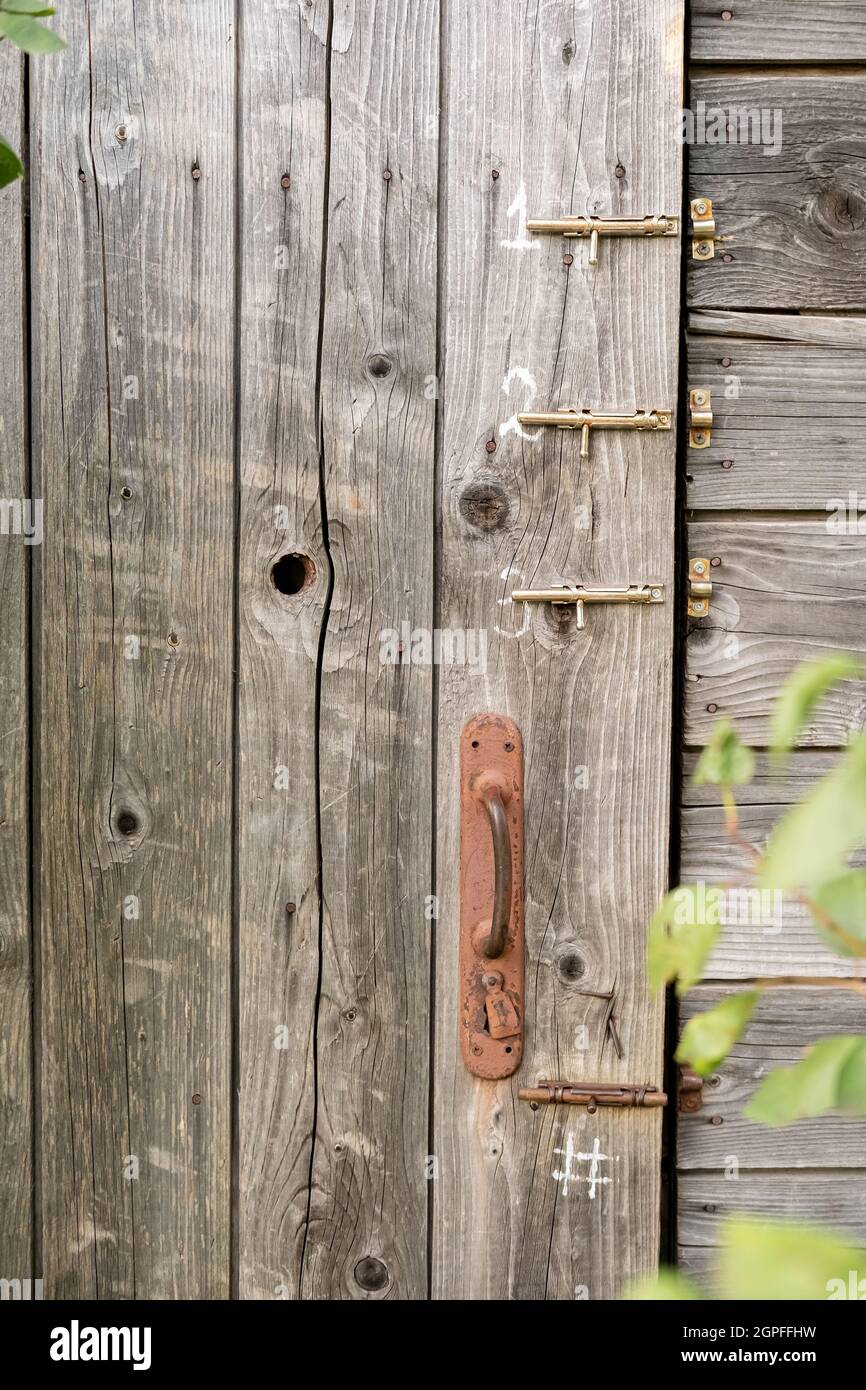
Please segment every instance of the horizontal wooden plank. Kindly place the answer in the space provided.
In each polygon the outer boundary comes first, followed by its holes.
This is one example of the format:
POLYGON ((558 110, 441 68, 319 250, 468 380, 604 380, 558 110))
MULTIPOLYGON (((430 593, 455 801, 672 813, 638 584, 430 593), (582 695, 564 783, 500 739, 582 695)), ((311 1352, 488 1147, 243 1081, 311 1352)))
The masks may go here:
MULTIPOLYGON (((816 936, 806 909, 792 898, 739 887, 728 891, 723 912, 724 929, 705 972, 708 979, 749 979, 757 976, 812 975, 843 977, 866 972, 866 965, 835 954, 816 936)), ((681 882, 712 885, 743 884, 748 865, 745 851, 726 836, 720 808, 697 807, 684 809, 681 822, 681 882)), ((757 846, 762 846, 783 809, 778 806, 746 805, 740 807, 740 832, 744 839, 757 846)), ((855 862, 866 864, 866 853, 855 857, 855 862)))
MULTIPOLYGON (((800 661, 817 658, 838 648, 866 651, 866 535, 841 535, 830 532, 831 520, 773 521, 741 519, 695 521, 689 528, 689 553, 718 559, 711 570, 714 589, 709 618, 694 624, 687 639, 686 708, 686 744, 705 744, 719 716, 731 715, 746 741, 759 747, 768 745, 768 717, 781 683, 800 661)), ((866 685, 851 681, 840 686, 823 700, 799 739, 803 746, 836 747, 843 745, 853 731, 862 729, 866 715, 866 685)))
MULTIPOLYGON (((817 1169, 866 1168, 866 1120, 835 1116, 823 1116, 782 1128, 769 1128, 745 1119, 742 1112, 763 1077, 776 1067, 793 1065, 808 1047, 829 1036, 841 1033, 866 1034, 866 1013, 863 996, 839 987, 796 987, 768 989, 761 999, 744 1036, 703 1091, 703 1108, 696 1113, 678 1115, 677 1157, 680 1169, 724 1169, 736 1163, 740 1169, 807 1168, 817 1169)), ((731 994, 730 987, 698 986, 680 1002, 680 1023, 713 1006, 731 994)))
POLYGON ((678 1239, 684 1246, 711 1248, 719 1246, 721 1222, 727 1217, 739 1214, 775 1219, 820 1223, 842 1232, 858 1241, 866 1241, 866 1171, 841 1170, 831 1171, 744 1172, 735 1181, 716 1174, 684 1173, 678 1182, 678 1239))
POLYGON ((812 0, 738 0, 733 6, 726 6, 717 0, 690 0, 691 35, 690 57, 693 62, 789 63, 798 61, 819 62, 825 61, 848 62, 866 59, 866 9, 860 0, 822 0, 817 4, 812 0))
MULTIPOLYGON (((689 450, 687 457, 687 503, 690 508, 807 509, 826 511, 831 518, 857 507, 856 498, 848 497, 856 478, 866 413, 866 335, 851 336, 851 346, 739 337, 730 328, 726 334, 688 333, 688 382, 711 387, 714 420, 710 447, 689 450)), ((742 323, 749 315, 732 315, 742 323)))
POLYGON ((713 199, 718 233, 734 239, 717 247, 714 260, 688 260, 688 302, 694 306, 738 308, 863 308, 866 303, 866 221, 863 216, 865 194, 861 151, 866 137, 866 75, 838 73, 832 76, 707 74, 692 81, 689 109, 695 122, 689 160, 690 197, 704 196, 713 199), (715 135, 716 112, 726 113, 715 135), (751 134, 763 143, 739 143, 751 134), (709 143, 723 137, 727 144, 709 143))
POLYGON ((866 315, 858 312, 830 313, 808 310, 786 313, 748 312, 719 309, 693 309, 687 317, 689 334, 762 340, 780 343, 829 346, 853 350, 866 350, 866 315))
MULTIPOLYGON (((736 801, 740 806, 753 805, 780 809, 800 799, 814 786, 816 781, 834 767, 838 754, 832 750, 801 749, 795 752, 782 768, 772 764, 768 755, 759 751, 755 756, 755 771, 752 781, 736 789, 736 801)), ((722 802, 719 786, 711 784, 696 785, 693 780, 701 754, 698 750, 686 750, 683 759, 683 778, 681 804, 685 807, 722 807, 722 802)))

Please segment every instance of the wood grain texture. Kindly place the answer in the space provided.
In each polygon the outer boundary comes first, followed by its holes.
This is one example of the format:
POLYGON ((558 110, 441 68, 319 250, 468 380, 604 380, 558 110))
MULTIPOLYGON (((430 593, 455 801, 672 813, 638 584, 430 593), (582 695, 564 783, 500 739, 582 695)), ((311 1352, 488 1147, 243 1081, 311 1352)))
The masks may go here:
POLYGON ((858 1243, 866 1241, 866 1172, 843 1168, 840 1161, 837 1171, 809 1172, 744 1172, 735 1180, 704 1173, 683 1173, 678 1185, 679 1238, 683 1246, 713 1248, 720 1244, 720 1222, 731 1215, 747 1215, 769 1220, 780 1219, 804 1223, 817 1223, 846 1234, 858 1243))
POLYGON ((429 633, 433 623, 433 525, 436 338, 439 9, 405 0, 377 0, 373 5, 335 9, 331 46, 330 165, 321 389, 325 490, 333 588, 323 652, 320 728, 320 772, 323 928, 316 1040, 317 1101, 309 1227, 302 1253, 301 1291, 304 1298, 422 1298, 427 1293, 427 1182, 431 925, 425 909, 432 885, 432 665, 417 658, 410 638, 396 651, 403 625, 429 633))
POLYGON ((516 1099, 517 1087, 544 1076, 659 1082, 662 1072, 662 1014, 646 993, 643 962, 644 927, 666 879, 672 604, 646 610, 595 608, 581 634, 570 612, 521 611, 508 602, 511 589, 569 577, 597 583, 672 579, 674 439, 610 433, 594 439, 589 466, 580 466, 576 439, 560 432, 524 439, 506 425, 517 410, 583 403, 604 408, 675 407, 679 263, 676 241, 603 242, 600 269, 588 270, 585 245, 542 237, 523 250, 522 216, 677 210, 679 195, 678 147, 669 141, 670 117, 680 99, 683 14, 679 3, 520 3, 494 8, 458 0, 445 8, 443 104, 447 238, 444 265, 441 626, 486 634, 486 665, 442 667, 439 706, 435 1114, 434 1296, 454 1299, 572 1299, 579 1288, 603 1298, 658 1259, 660 1116, 652 1112, 580 1114, 557 1107, 532 1112, 516 1099), (522 730, 525 751, 527 992, 525 1058, 519 1077, 500 1083, 477 1081, 462 1068, 457 1041, 457 749, 464 720, 484 709, 508 714, 522 730), (567 1189, 552 1174, 564 1169, 567 1143, 587 1154, 597 1138, 610 1183, 591 1191, 586 1160, 567 1189), (604 1005, 579 991, 613 989, 625 1057, 618 1062, 603 1025, 604 1005))
MULTIPOLYGON (((682 811, 680 877, 683 882, 730 886, 731 892, 723 911, 723 930, 705 970, 707 979, 750 979, 758 976, 813 975, 842 977, 866 972, 866 964, 837 955, 816 936, 806 909, 792 898, 748 891, 749 862, 743 849, 731 842, 724 832, 724 818, 720 808, 688 807, 682 811)), ((740 806, 740 831, 746 842, 760 849, 786 808, 778 804, 746 804, 740 806)), ((866 853, 854 857, 852 861, 866 864, 866 853)))
POLYGON ((689 10, 691 29, 690 58, 694 62, 790 63, 800 61, 813 62, 854 62, 866 59, 866 11, 861 0, 813 0, 739 0, 728 7, 717 0, 690 0, 689 10))
MULTIPOLYGON (((800 749, 795 751, 782 767, 772 761, 770 755, 761 751, 755 752, 755 770, 752 782, 736 787, 736 801, 739 806, 753 805, 766 807, 767 815, 778 814, 788 806, 808 794, 819 778, 827 774, 836 764, 839 755, 833 750, 800 749)), ((685 750, 683 758, 683 780, 681 803, 684 807, 713 807, 720 810, 723 804, 719 786, 712 784, 696 785, 693 780, 700 756, 698 750, 685 750)), ((723 825, 721 815, 717 826, 723 825)))
MULTIPOLYGON (((0 1017, 2 1024, 0 1059, 0 1277, 33 1278, 33 1241, 31 932, 29 870, 30 788, 28 774, 28 571, 34 546, 26 544, 14 507, 30 497, 26 437, 24 254, 22 212, 23 185, 18 183, 0 192, 0 287, 4 349, 0 357, 0 697, 0 1017)), ((7 43, 0 54, 0 131, 16 149, 21 149, 23 63, 7 43)), ((22 508, 17 514, 22 522, 28 520, 22 508)), ((31 508, 31 526, 39 514, 31 508)))
POLYGON ((849 505, 849 492, 856 489, 859 457, 866 411, 863 383, 866 368, 866 324, 857 320, 829 317, 819 323, 825 343, 768 336, 774 331, 784 333, 788 315, 762 316, 764 337, 756 337, 750 314, 728 315, 723 332, 708 319, 705 332, 687 334, 689 381, 711 387, 714 420, 710 447, 700 450, 690 449, 687 456, 687 506, 698 509, 817 509, 832 515, 849 505))
MULTIPOLYGON (((779 987, 764 992, 741 1041, 736 1044, 712 1083, 704 1085, 702 1111, 678 1116, 677 1156, 680 1169, 723 1169, 735 1157, 740 1169, 834 1169, 866 1167, 866 1120, 827 1115, 779 1128, 769 1128, 744 1118, 742 1112, 760 1082, 771 1070, 796 1064, 806 1049, 826 1037, 842 1033, 860 1034, 866 1032, 866 1013, 863 996, 839 987, 779 987)), ((680 1004, 680 1023, 710 1008, 731 994, 730 988, 698 986, 680 1004)), ((733 1193, 737 1182, 728 1181, 733 1193)))
POLYGON ((239 979, 239 1289, 241 1298, 297 1297, 307 1212, 315 1097, 313 1033, 319 962, 320 895, 317 838, 317 661, 330 574, 320 524, 317 371, 325 197, 328 5, 321 0, 312 7, 253 6, 244 11, 240 30, 241 128, 240 464, 240 616, 238 809, 239 979), (294 595, 279 592, 271 575, 275 565, 285 555, 306 556, 312 565, 307 584, 294 595))
MULTIPOLYGON (((687 642, 685 742, 693 746, 705 743, 720 715, 733 717, 743 740, 758 747, 768 745, 770 709, 781 684, 797 664, 839 649, 866 650, 866 593, 863 586, 866 534, 833 534, 830 520, 758 520, 745 515, 737 519, 702 520, 688 527, 689 554, 716 557, 722 562, 711 569, 714 588, 709 619, 693 623, 687 642)), ((866 722, 866 686, 858 680, 842 683, 823 700, 800 735, 801 746, 839 747, 866 722)))
POLYGON ((130 0, 96 0, 62 15, 67 50, 33 67, 34 446, 47 508, 41 589, 40 711, 42 943, 42 1172, 45 1297, 225 1297, 229 1287, 229 1014, 233 493, 234 6, 226 0, 134 7, 130 0))
POLYGON ((781 148, 775 156, 765 154, 763 145, 748 143, 694 143, 689 150, 689 195, 713 198, 718 233, 734 237, 730 244, 717 246, 714 260, 703 262, 688 259, 688 299, 690 306, 750 309, 792 308, 861 309, 866 305, 866 185, 860 151, 866 134, 866 76, 838 72, 831 76, 710 74, 696 77, 691 84, 690 109, 697 112, 702 101, 707 112, 765 111, 770 148, 774 129, 781 133, 781 148))

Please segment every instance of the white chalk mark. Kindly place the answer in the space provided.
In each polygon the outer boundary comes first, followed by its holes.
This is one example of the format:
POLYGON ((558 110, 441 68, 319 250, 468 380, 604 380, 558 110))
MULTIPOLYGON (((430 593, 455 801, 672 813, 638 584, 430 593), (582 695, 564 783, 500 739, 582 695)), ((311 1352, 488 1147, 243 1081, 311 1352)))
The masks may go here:
MULTIPOLYGON (((537 396, 537 384, 533 376, 526 367, 516 365, 508 369, 502 383, 501 390, 507 397, 510 393, 512 384, 516 379, 527 388, 527 395, 523 405, 524 410, 528 410, 537 396)), ((524 430, 515 414, 499 426, 500 438, 512 432, 527 440, 534 441, 541 437, 541 429, 532 434, 524 430)))
POLYGON ((562 1183, 563 1196, 568 1195, 568 1182, 586 1182, 589 1187, 589 1198, 594 1201, 596 1194, 596 1187, 600 1184, 607 1184, 611 1182, 610 1176, 599 1176, 599 1163, 607 1160, 607 1156, 600 1152, 599 1138, 595 1137, 591 1153, 575 1152, 572 1137, 568 1135, 565 1149, 555 1148, 553 1153, 566 1156, 564 1168, 553 1170, 552 1177, 562 1183), (576 1162, 588 1162, 590 1166, 587 1176, 576 1172, 572 1165, 576 1162))
POLYGON ((517 194, 506 214, 509 218, 518 215, 518 235, 514 240, 504 239, 499 244, 504 248, 522 251, 536 249, 540 249, 538 240, 529 240, 526 230, 527 215, 526 217, 527 201, 525 185, 521 183, 517 194))

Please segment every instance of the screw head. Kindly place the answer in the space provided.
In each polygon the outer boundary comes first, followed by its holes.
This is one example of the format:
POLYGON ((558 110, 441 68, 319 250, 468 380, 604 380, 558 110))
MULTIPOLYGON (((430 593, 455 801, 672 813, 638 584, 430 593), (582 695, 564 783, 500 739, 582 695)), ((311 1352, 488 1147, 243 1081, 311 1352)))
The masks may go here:
POLYGON ((695 403, 700 405, 706 403, 706 393, 702 391, 695 391, 693 394, 695 403))
POLYGON ((705 201, 700 200, 695 203, 695 210, 698 214, 702 214, 706 213, 707 209, 707 205, 705 201))
POLYGON ((706 435, 704 431, 693 431, 693 441, 695 445, 703 445, 706 441, 706 435))
POLYGON ((651 593, 652 597, 656 598, 661 597, 661 590, 658 586, 651 589, 651 593))
POLYGON ((693 566, 695 574, 703 574, 705 571, 705 567, 702 561, 698 561, 693 566))
POLYGON ((709 254, 710 248, 710 242, 704 241, 699 243, 697 249, 699 254, 705 256, 709 254))

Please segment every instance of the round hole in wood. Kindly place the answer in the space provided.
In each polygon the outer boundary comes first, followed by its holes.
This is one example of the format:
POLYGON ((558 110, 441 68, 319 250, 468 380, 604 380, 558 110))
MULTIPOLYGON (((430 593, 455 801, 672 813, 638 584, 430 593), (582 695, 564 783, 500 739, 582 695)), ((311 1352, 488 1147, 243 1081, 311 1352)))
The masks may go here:
POLYGON ((281 593, 287 596, 297 595, 314 583, 316 576, 316 568, 311 558, 303 553, 290 553, 280 557, 271 568, 271 580, 275 588, 281 593))
POLYGON ((389 1277, 387 1268, 381 1260, 371 1256, 367 1256, 358 1261, 354 1270, 354 1277, 356 1282, 362 1289, 373 1292, 382 1290, 389 1284, 389 1277))
POLYGON ((126 836, 131 836, 135 834, 138 829, 139 822, 135 814, 131 811, 127 810, 123 810, 118 815, 116 824, 120 833, 126 836))

